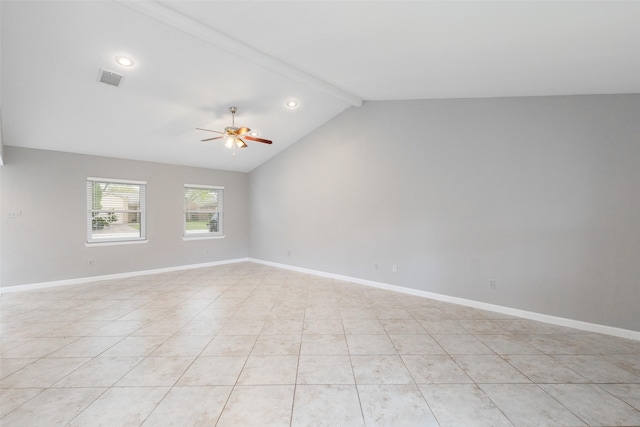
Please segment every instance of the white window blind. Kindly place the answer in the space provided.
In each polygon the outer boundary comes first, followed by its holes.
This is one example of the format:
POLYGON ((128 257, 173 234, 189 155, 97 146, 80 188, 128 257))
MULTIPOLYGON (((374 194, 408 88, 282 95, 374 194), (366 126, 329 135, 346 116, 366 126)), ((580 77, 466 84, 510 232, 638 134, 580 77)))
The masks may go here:
POLYGON ((146 239, 146 220, 145 197, 146 182, 114 179, 87 177, 87 243, 96 243, 138 241, 146 239))
POLYGON ((189 184, 184 185, 184 237, 191 237, 223 236, 223 199, 224 187, 189 184))

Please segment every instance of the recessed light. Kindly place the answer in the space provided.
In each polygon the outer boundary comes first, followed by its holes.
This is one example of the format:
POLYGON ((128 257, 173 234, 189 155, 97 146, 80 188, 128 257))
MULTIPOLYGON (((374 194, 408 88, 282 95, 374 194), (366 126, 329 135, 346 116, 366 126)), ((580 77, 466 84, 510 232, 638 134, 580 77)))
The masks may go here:
POLYGON ((286 102, 286 106, 289 108, 293 109, 298 107, 298 101, 291 99, 286 102))
POLYGON ((136 63, 131 58, 126 56, 120 55, 121 56, 116 56, 115 60, 117 64, 122 66, 125 67, 130 67, 134 65, 136 63))
POLYGON ((250 136, 255 137, 256 137, 260 134, 259 133, 254 131, 255 132, 252 132, 251 131, 250 136))

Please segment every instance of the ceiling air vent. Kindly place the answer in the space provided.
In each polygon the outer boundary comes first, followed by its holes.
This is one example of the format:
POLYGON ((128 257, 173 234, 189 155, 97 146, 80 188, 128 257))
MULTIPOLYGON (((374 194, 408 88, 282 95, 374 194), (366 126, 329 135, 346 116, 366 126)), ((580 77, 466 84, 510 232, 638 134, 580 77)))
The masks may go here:
POLYGON ((103 83, 118 87, 120 84, 124 76, 120 74, 111 71, 105 70, 100 70, 100 74, 99 81, 103 83))

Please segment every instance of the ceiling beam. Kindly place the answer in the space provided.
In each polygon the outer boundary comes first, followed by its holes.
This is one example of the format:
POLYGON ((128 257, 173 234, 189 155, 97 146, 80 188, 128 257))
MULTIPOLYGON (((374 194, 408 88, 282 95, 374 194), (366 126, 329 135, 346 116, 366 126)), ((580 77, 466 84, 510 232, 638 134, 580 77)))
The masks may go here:
POLYGON ((200 40, 224 50, 234 55, 254 63, 280 75, 317 90, 353 106, 362 106, 362 99, 335 86, 319 78, 309 74, 289 64, 279 60, 253 47, 235 39, 171 8, 165 4, 155 1, 137 1, 115 0, 115 2, 200 40))

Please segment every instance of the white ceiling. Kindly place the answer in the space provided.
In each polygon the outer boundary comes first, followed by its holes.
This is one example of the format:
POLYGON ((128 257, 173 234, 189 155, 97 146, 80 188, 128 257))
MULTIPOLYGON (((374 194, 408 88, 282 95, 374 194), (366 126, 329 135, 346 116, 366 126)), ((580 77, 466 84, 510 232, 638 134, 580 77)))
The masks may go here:
POLYGON ((3 144, 248 172, 349 107, 373 100, 556 95, 560 94, 640 93, 640 2, 522 1, 251 1, 117 1, 0 1, 2 46, 1 91, 3 144), (236 124, 250 127, 275 143, 271 146, 252 142, 233 157, 220 140, 204 143, 199 140, 214 135, 194 129, 200 127, 221 130, 231 122, 228 106, 239 106, 236 124), (97 82, 100 68, 125 74, 120 88, 97 82), (129 54, 137 63, 127 70, 113 62, 117 54, 129 54), (292 97, 301 103, 297 110, 289 110, 283 104, 292 97))

